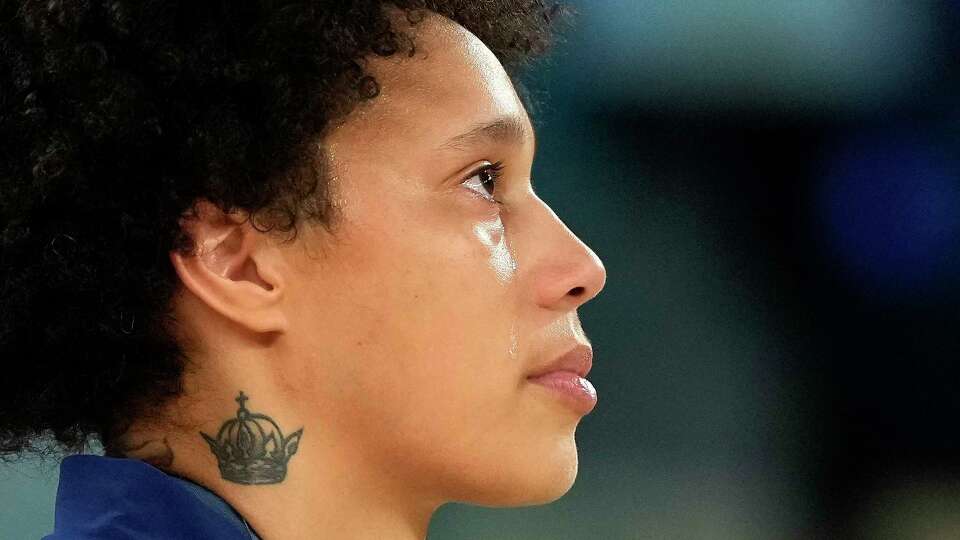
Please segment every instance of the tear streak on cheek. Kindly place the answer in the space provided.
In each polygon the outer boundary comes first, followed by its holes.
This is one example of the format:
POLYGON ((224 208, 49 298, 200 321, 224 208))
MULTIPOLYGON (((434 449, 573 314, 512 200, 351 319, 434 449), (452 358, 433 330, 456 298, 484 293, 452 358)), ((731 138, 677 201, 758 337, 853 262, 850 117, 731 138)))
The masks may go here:
POLYGON ((476 236, 489 252, 489 263, 499 280, 504 283, 509 282, 515 273, 517 266, 515 259, 507 246, 504 229, 501 219, 498 217, 492 220, 477 223, 474 227, 474 232, 476 236))

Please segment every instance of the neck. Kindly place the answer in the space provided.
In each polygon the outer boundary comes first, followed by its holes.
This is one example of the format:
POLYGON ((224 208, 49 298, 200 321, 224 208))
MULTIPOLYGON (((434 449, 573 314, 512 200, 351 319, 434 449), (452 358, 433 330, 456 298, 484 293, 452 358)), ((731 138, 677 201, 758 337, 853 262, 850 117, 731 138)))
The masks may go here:
POLYGON ((344 431, 349 429, 349 418, 339 425, 305 419, 268 389, 247 385, 238 402, 240 388, 209 392, 200 400, 187 393, 169 406, 162 422, 134 424, 108 448, 108 453, 143 460, 165 471, 191 480, 215 492, 235 508, 263 540, 324 538, 425 540, 431 516, 442 503, 417 489, 401 472, 377 466, 372 453, 351 445, 344 431), (278 454, 252 444, 244 437, 257 431, 254 419, 261 426, 277 426, 286 446, 278 454), (269 466, 286 460, 285 474, 263 474, 262 467, 250 467, 250 460, 230 458, 243 453, 247 456, 266 455, 269 466), (224 475, 219 465, 225 460, 231 473, 224 475), (302 428, 302 437, 295 433, 302 428))

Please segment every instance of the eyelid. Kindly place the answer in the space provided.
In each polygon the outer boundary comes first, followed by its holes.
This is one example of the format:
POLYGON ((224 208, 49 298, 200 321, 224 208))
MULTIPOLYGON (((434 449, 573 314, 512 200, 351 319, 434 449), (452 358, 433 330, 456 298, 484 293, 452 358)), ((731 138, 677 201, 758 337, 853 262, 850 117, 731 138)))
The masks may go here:
MULTIPOLYGON (((502 159, 493 163, 488 163, 474 168, 471 172, 466 175, 459 185, 465 185, 471 179, 481 173, 485 172, 489 172, 494 182, 494 193, 496 193, 496 187, 501 179, 504 165, 502 159)), ((488 195, 472 188, 467 188, 477 196, 487 201, 501 205, 504 203, 492 195, 488 195)))

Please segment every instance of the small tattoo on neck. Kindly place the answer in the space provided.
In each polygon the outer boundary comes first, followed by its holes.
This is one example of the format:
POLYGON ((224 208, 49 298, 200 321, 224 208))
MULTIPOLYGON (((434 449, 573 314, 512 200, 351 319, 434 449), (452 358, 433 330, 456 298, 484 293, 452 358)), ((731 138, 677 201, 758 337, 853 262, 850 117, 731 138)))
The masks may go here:
POLYGON ((266 415, 249 411, 244 404, 250 399, 241 390, 236 400, 239 405, 235 418, 225 420, 215 438, 200 431, 218 461, 221 476, 224 480, 247 485, 281 483, 285 478, 288 461, 297 451, 303 428, 285 437, 279 426, 273 419, 266 415))
POLYGON ((127 458, 138 459, 160 469, 168 469, 173 465, 174 455, 165 435, 162 440, 152 439, 141 441, 135 441, 133 436, 128 435, 118 438, 104 453, 109 456, 118 456, 127 458))

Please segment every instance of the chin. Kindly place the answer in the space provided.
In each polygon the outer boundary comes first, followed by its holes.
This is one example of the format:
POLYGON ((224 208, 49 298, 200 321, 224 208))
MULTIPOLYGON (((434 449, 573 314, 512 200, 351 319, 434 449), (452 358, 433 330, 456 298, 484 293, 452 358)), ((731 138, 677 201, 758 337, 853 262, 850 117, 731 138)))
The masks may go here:
POLYGON ((520 493, 516 500, 509 504, 511 506, 523 506, 542 505, 551 503, 559 499, 571 490, 575 482, 577 474, 575 466, 572 472, 565 472, 540 484, 529 486, 525 493, 520 493))
POLYGON ((493 507, 519 507, 549 504, 559 499, 571 489, 575 482, 578 471, 577 455, 575 449, 573 454, 556 455, 551 459, 540 459, 534 462, 525 462, 518 470, 506 471, 499 467, 485 475, 483 484, 475 486, 469 496, 459 501, 480 506, 493 507))

